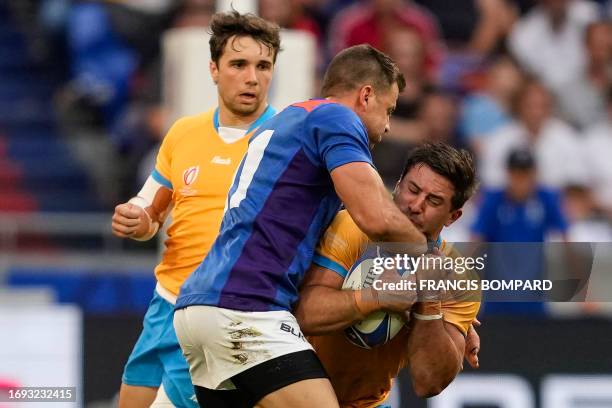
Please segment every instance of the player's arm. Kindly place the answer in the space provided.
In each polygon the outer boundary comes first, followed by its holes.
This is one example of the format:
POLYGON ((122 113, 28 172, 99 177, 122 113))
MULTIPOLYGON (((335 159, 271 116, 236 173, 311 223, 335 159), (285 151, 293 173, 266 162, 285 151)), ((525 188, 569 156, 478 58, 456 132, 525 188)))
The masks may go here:
POLYGON ((172 199, 172 190, 158 181, 152 174, 146 181, 139 193, 127 202, 116 206, 112 219, 112 230, 115 235, 122 238, 129 238, 142 241, 150 239, 155 235, 166 218, 171 207, 172 199))
MULTIPOLYGON (((410 309, 416 298, 413 293, 406 291, 378 291, 371 287, 360 290, 341 290, 344 278, 335 271, 313 263, 306 274, 300 290, 299 300, 294 310, 295 315, 302 331, 306 335, 322 335, 344 329, 359 321, 363 320, 369 314, 379 310, 402 313, 410 309)), ((397 282, 401 279, 396 271, 386 271, 378 278, 383 282, 397 282)))
POLYGON ((295 315, 302 331, 306 335, 322 335, 343 329, 364 318, 356 306, 352 291, 342 291, 343 277, 334 271, 313 263, 307 272, 301 286, 299 300, 294 310, 295 315))
POLYGON ((422 320, 414 318, 411 324, 411 333, 407 347, 407 352, 410 373, 415 393, 420 397, 427 398, 437 395, 444 390, 461 370, 465 347, 465 338, 456 326, 442 319, 422 320))
MULTIPOLYGON (((393 202, 379 174, 367 162, 351 162, 335 168, 331 173, 332 178, 336 192, 353 219, 361 230, 373 241, 401 242, 419 244, 426 244, 426 238, 398 208, 393 202)), ((423 253, 418 251, 415 247, 415 253, 423 253)))

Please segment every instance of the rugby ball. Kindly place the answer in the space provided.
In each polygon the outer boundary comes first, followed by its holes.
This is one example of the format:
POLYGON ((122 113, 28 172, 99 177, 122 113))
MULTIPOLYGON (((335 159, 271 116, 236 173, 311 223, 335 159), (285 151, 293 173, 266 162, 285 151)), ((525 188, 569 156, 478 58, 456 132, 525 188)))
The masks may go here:
MULTIPOLYGON (((345 329, 345 334, 349 342, 359 347, 369 349, 384 344, 389 341, 400 331, 404 324, 404 320, 397 314, 378 311, 367 316, 364 320, 353 325, 345 329)), ((342 290, 357 290, 371 286, 378 277, 373 270, 374 258, 387 255, 381 253, 380 249, 375 246, 370 246, 361 256, 350 269, 343 283, 342 290)))

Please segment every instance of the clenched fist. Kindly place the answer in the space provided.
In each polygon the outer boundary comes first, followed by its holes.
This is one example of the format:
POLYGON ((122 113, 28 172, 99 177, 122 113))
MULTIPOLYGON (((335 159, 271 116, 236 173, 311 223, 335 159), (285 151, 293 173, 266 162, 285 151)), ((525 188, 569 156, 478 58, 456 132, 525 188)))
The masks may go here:
POLYGON ((123 238, 127 238, 140 239, 149 233, 151 226, 151 219, 144 209, 131 203, 124 203, 116 206, 112 219, 112 230, 114 235, 123 238))

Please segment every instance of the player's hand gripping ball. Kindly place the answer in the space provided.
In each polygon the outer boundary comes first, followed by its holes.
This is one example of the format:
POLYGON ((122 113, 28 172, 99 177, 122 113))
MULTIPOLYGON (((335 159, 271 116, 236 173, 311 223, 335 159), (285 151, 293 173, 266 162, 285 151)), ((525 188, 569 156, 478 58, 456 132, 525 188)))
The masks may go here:
MULTIPOLYGON (((345 329, 345 334, 348 340, 353 344, 362 348, 369 349, 386 343, 392 339, 401 329, 405 323, 401 315, 396 313, 389 313, 381 310, 372 313, 363 320, 345 329)), ((384 253, 377 246, 372 246, 367 249, 355 263, 346 276, 342 288, 345 290, 357 290, 366 288, 373 285, 373 281, 381 277, 374 272, 374 259, 377 257, 384 257, 389 255, 384 253)), ((405 273, 408 271, 401 271, 405 273)))

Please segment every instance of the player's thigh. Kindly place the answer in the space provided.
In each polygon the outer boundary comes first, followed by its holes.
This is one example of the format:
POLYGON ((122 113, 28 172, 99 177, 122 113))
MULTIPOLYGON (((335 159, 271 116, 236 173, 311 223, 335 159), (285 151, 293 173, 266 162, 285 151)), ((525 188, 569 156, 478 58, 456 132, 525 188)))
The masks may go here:
POLYGON ((167 328, 168 319, 171 319, 173 311, 173 306, 155 293, 143 320, 143 329, 131 353, 125 366, 122 378, 122 383, 130 386, 139 387, 152 387, 157 388, 161 384, 163 373, 163 368, 162 363, 158 357, 160 342, 167 328))
POLYGON ((203 387, 195 386, 195 390, 197 397, 197 399, 201 407, 210 408, 252 408, 253 404, 249 399, 247 395, 236 389, 230 390, 211 390, 203 387))
POLYGON ((189 364, 193 384, 202 387, 213 390, 229 390, 239 387, 231 382, 233 377, 278 357, 301 351, 309 350, 314 355, 312 348, 300 331, 295 317, 286 311, 254 312, 245 312, 206 306, 191 306, 176 311, 174 318, 175 330, 185 356, 189 364))
POLYGON ((118 406, 120 408, 149 408, 156 398, 158 388, 156 387, 134 386, 125 384, 122 384, 120 390, 118 406))
POLYGON ((162 386, 167 397, 177 408, 196 408, 198 406, 192 381, 189 370, 189 365, 184 356, 178 341, 173 324, 171 315, 166 325, 166 329, 159 344, 158 355, 164 369, 162 380, 162 386))
POLYGON ((272 393, 267 395, 258 402, 256 407, 267 408, 278 408, 291 407, 295 408, 326 407, 334 408, 339 407, 339 405, 332 386, 330 382, 327 378, 318 378, 314 379, 303 380, 284 387, 272 393))
POLYGON ((313 350, 308 349, 274 357, 232 377, 231 381, 235 387, 249 397, 250 405, 263 404, 267 407, 296 406, 310 406, 333 407, 337 406, 336 398, 323 366, 313 350), (313 401, 317 402, 316 406, 313 401))

